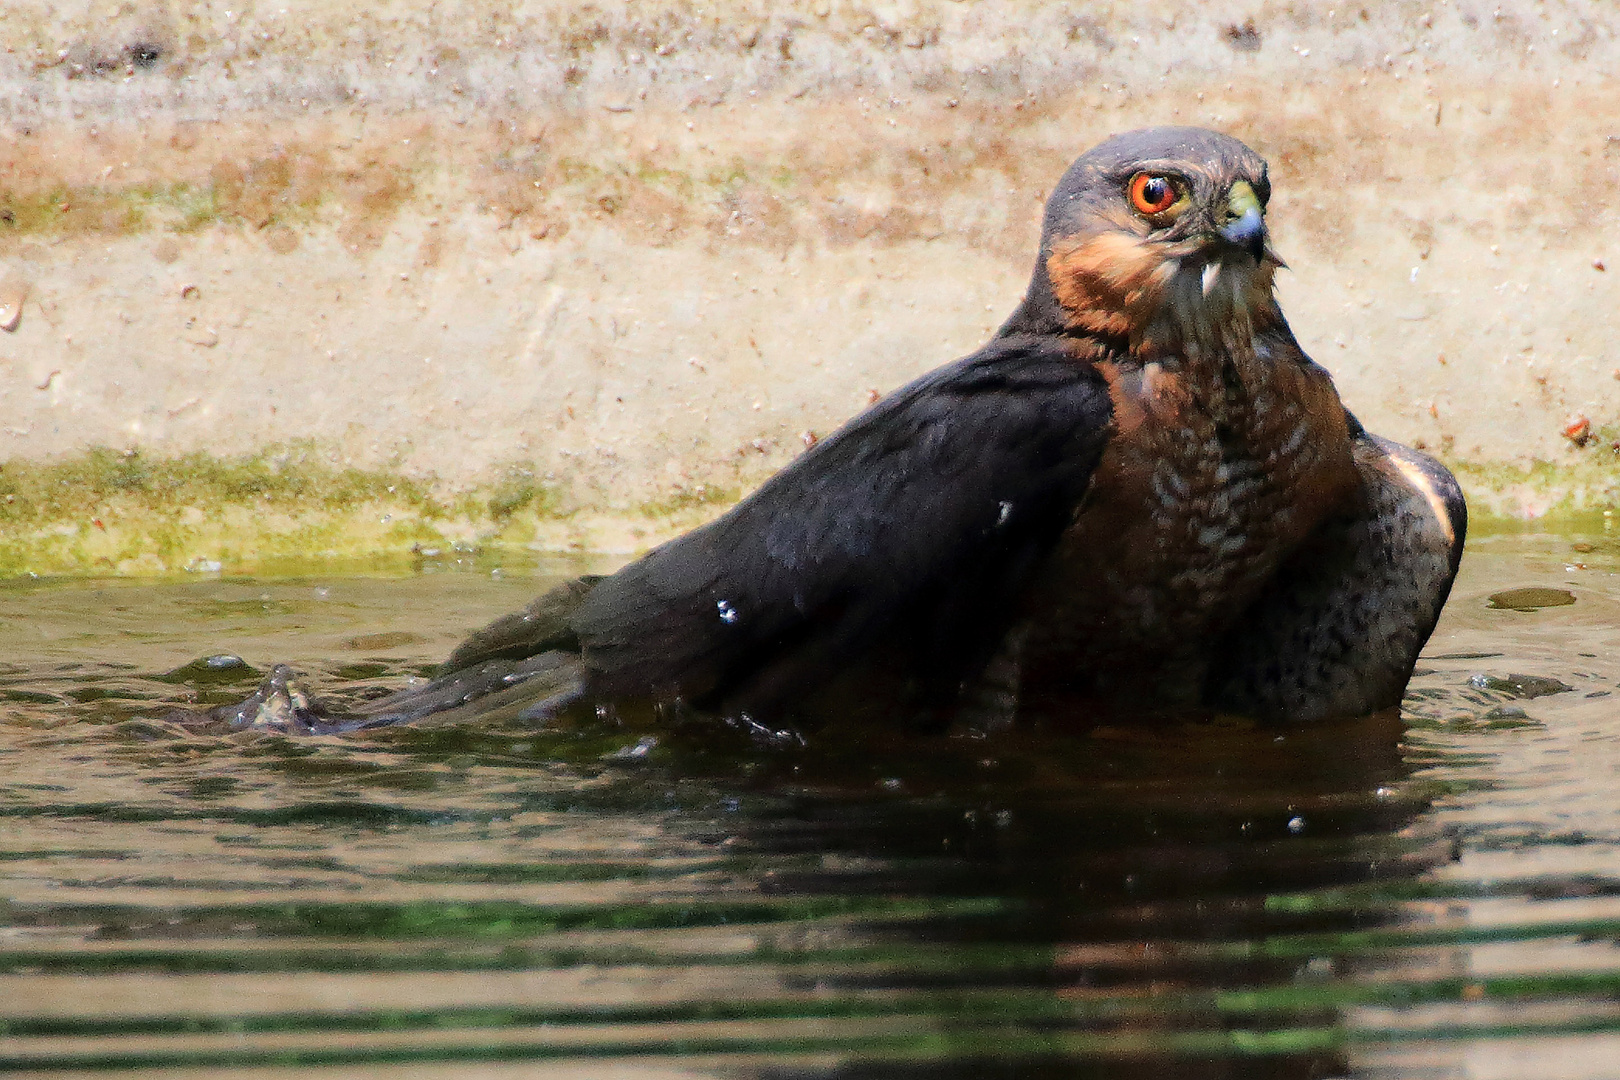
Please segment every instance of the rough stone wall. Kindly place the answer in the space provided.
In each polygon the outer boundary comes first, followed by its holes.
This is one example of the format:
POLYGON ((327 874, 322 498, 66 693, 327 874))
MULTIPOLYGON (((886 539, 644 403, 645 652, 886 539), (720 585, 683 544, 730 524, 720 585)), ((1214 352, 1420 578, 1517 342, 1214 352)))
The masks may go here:
POLYGON ((753 483, 885 390, 976 347, 1017 301, 1032 262, 1040 204, 1069 159, 1111 132, 1156 122, 1200 123, 1241 136, 1272 162, 1276 245, 1292 266, 1280 289, 1295 331, 1370 428, 1436 449, 1461 466, 1481 503, 1532 514, 1568 493, 1606 500, 1620 427, 1620 351, 1615 351, 1620 173, 1620 12, 1596 2, 1275 3, 787 3, 319 2, 23 3, 0 7, 0 316, 0 362, 0 459, 60 459, 99 445, 161 457, 201 450, 227 457, 298 442, 333 464, 430 478, 447 497, 532 472, 552 512, 647 514, 726 496, 753 483))

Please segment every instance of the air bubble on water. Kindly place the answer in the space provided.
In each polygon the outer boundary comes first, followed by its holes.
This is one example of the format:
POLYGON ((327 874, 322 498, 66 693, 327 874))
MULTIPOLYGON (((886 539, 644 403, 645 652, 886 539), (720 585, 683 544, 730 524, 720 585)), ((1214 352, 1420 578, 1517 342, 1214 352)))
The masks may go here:
POLYGON ((736 623, 740 615, 730 601, 722 599, 717 601, 716 606, 720 620, 728 625, 736 623))
POLYGON ((1305 827, 1305 819, 1301 816, 1296 815, 1287 821, 1287 827, 1290 833, 1297 835, 1303 831, 1305 827))

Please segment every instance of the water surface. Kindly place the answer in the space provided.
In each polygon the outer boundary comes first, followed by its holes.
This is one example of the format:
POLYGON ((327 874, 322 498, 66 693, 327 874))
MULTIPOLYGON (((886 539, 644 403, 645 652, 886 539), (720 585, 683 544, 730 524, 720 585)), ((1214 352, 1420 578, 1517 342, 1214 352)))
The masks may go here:
POLYGON ((1620 543, 1594 537, 1499 537, 1476 543, 1401 714, 1306 730, 1260 728, 1227 718, 1173 726, 1086 726, 924 740, 816 740, 806 749, 765 749, 602 720, 543 729, 460 725, 332 737, 198 736, 160 721, 168 708, 240 699, 276 660, 304 668, 317 685, 365 696, 424 674, 468 628, 521 605, 547 584, 546 568, 373 578, 9 583, 0 596, 0 1069, 17 1074, 286 1077, 1179 1077, 1602 1078, 1620 1061, 1620 659, 1620 543), (1577 602, 1525 611, 1489 606, 1489 595, 1529 587, 1569 590, 1577 602), (196 663, 228 651, 245 666, 196 663))

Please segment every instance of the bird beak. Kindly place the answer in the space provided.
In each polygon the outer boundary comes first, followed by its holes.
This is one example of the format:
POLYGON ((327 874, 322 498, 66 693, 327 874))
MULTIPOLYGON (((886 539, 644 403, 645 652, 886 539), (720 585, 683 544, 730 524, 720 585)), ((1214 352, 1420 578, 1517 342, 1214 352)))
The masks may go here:
POLYGON ((1259 266, 1266 252, 1267 235, 1262 207, 1251 185, 1244 181, 1237 181, 1229 190, 1224 224, 1219 229, 1219 235, 1228 242, 1248 252, 1259 266))

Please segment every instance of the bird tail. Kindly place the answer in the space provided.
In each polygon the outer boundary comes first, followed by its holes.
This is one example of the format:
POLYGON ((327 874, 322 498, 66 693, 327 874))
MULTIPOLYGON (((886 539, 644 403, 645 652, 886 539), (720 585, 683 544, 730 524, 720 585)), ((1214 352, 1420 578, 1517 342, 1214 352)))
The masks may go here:
POLYGON ((300 674, 287 665, 277 665, 253 695, 239 704, 220 706, 205 712, 177 711, 166 719, 200 731, 226 732, 257 730, 301 735, 342 733, 432 720, 436 723, 543 723, 584 697, 584 667, 578 655, 560 651, 550 651, 518 661, 496 659, 353 708, 341 709, 317 699, 304 688, 300 674))

